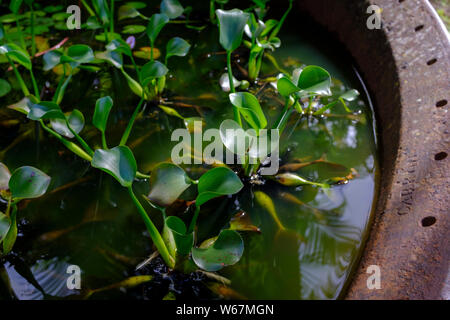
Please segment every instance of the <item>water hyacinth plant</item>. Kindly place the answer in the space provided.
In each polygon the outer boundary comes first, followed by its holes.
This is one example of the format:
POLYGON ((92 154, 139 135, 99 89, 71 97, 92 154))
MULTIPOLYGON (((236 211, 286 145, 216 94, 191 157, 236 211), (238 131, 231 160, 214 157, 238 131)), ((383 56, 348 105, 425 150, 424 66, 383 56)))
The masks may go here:
MULTIPOLYGON (((8 107, 18 112, 19 123, 32 124, 31 132, 36 136, 37 145, 56 139, 65 148, 59 153, 67 157, 66 151, 86 167, 86 172, 96 172, 101 177, 111 178, 143 221, 153 249, 152 259, 159 255, 166 267, 172 272, 188 275, 197 272, 226 284, 229 280, 216 273, 224 268, 239 264, 250 234, 273 231, 253 224, 254 216, 250 219, 241 203, 242 198, 251 198, 252 206, 260 207, 259 216, 267 215, 275 227, 275 237, 292 237, 296 243, 305 243, 304 234, 287 225, 277 210, 278 202, 272 199, 272 188, 283 191, 286 200, 301 206, 310 206, 293 195, 306 190, 312 194, 329 192, 336 185, 345 183, 357 176, 355 171, 325 158, 296 159, 282 165, 279 172, 265 176, 261 171, 273 161, 289 158, 289 150, 282 149, 282 144, 271 145, 264 150, 258 149, 256 142, 265 130, 273 130, 270 134, 288 143, 294 129, 288 134, 291 122, 305 122, 312 127, 336 110, 343 118, 355 120, 354 103, 359 94, 356 89, 338 91, 329 72, 320 66, 295 63, 282 69, 271 54, 283 45, 278 35, 292 8, 292 0, 283 1, 287 8, 279 20, 265 18, 269 15, 269 0, 254 0, 248 8, 232 8, 226 0, 210 0, 206 18, 195 12, 195 5, 184 7, 185 1, 163 0, 157 5, 135 1, 81 0, 84 12, 89 14, 79 34, 89 34, 92 41, 86 44, 83 36, 68 37, 51 47, 40 48, 36 20, 52 13, 52 22, 67 16, 61 7, 43 5, 30 1, 11 1, 9 6, 12 16, 0 19, 8 23, 6 29, 0 21, 0 53, 6 75, 0 79, 0 98, 12 94, 21 99, 8 107), (227 162, 225 158, 199 165, 175 164, 152 147, 166 145, 164 131, 186 127, 191 134, 205 126, 219 130, 221 140, 216 142, 238 160, 237 164, 227 162), (95 83, 94 97, 88 105, 70 97, 86 95, 71 90, 85 79, 95 83), (145 152, 156 153, 157 163, 150 165, 144 161, 139 145, 153 129, 158 135, 145 152), (208 31, 218 29, 215 46, 226 51, 203 54, 212 47, 194 42, 208 31), (197 68, 206 82, 197 84, 198 89, 211 91, 212 85, 223 88, 217 92, 193 93, 194 72, 197 68), (25 32, 21 15, 27 9, 30 13, 30 28, 25 32), (322 167, 310 174, 304 170, 315 166, 322 167), (195 60, 205 56, 212 57, 213 62, 195 60), (120 83, 111 91, 110 82, 120 83), (18 33, 10 37, 14 25, 18 33), (281 154, 272 161, 271 154, 281 154)), ((18 233, 17 220, 18 202, 43 196, 50 184, 50 176, 37 169, 26 165, 11 172, 0 161, 0 195, 7 208, 0 212, 0 255, 5 256, 12 250, 18 233)), ((128 287, 153 281, 150 275, 139 275, 122 281, 109 288, 128 287)), ((98 289, 89 288, 80 295, 84 298, 110 289, 106 287, 98 289)), ((110 196, 109 202, 124 209, 127 205, 110 196)), ((97 187, 110 195, 111 191, 100 182, 97 187)), ((326 126, 322 124, 317 131, 326 136, 326 126)), ((316 209, 315 213, 319 218, 322 209, 316 209)))

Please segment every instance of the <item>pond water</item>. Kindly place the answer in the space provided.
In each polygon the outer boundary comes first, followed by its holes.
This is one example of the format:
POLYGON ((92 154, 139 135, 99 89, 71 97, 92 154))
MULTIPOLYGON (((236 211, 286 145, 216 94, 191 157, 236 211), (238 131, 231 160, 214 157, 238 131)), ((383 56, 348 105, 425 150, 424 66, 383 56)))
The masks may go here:
MULTIPOLYGON (((0 298, 8 299, 12 290, 18 299, 42 299, 65 298, 78 294, 77 290, 69 290, 66 285, 68 265, 78 265, 82 272, 82 287, 94 289, 103 287, 137 274, 154 274, 155 280, 130 290, 108 290, 91 296, 98 299, 126 298, 162 298, 170 291, 174 297, 276 299, 334 299, 340 296, 357 262, 370 220, 377 186, 377 151, 374 121, 370 98, 349 58, 329 35, 311 36, 308 28, 297 28, 297 18, 292 14, 280 35, 282 46, 272 54, 280 67, 291 73, 294 68, 312 64, 321 66, 329 71, 333 78, 333 93, 337 95, 353 87, 362 94, 348 105, 354 114, 346 115, 344 109, 333 110, 332 115, 318 119, 292 115, 281 139, 280 166, 316 161, 311 165, 298 168, 296 172, 314 181, 334 177, 350 168, 355 177, 344 184, 337 184, 326 190, 312 186, 286 187, 267 180, 262 185, 246 183, 244 188, 237 196, 216 199, 202 209, 199 219, 198 243, 218 233, 237 212, 245 212, 245 219, 261 232, 242 232, 245 243, 244 256, 236 265, 225 268, 218 273, 232 281, 228 287, 200 274, 185 276, 176 273, 168 274, 158 259, 136 272, 135 267, 153 252, 151 241, 141 220, 125 189, 108 176, 90 168, 89 164, 73 155, 54 139, 36 129, 35 123, 5 107, 21 98, 18 90, 0 99, 1 123, 0 160, 11 169, 24 165, 36 166, 52 177, 49 193, 39 199, 22 203, 18 213, 19 235, 13 251, 1 260, 0 298), (272 197, 278 218, 285 229, 281 230, 269 212, 255 199, 255 192, 261 191, 272 197)), ((221 121, 232 116, 228 95, 220 89, 218 78, 225 72, 226 56, 219 44, 217 27, 209 25, 201 31, 190 30, 175 24, 164 29, 156 45, 163 49, 167 40, 174 36, 181 36, 193 45, 187 58, 170 58, 170 70, 164 97, 182 116, 203 116, 207 128, 218 127, 221 121)), ((138 99, 129 89, 120 71, 111 67, 95 73, 82 71, 73 77, 61 106, 65 110, 80 109, 90 124, 96 99, 109 94, 115 100, 107 129, 109 146, 117 144, 138 99)), ((135 155, 141 172, 149 172, 157 163, 170 160, 171 149, 177 142, 170 142, 172 130, 183 127, 183 121, 165 114, 154 103, 147 103, 132 132, 129 144, 135 155)), ((284 107, 269 84, 250 87, 251 92, 259 90, 258 95, 270 126, 284 107)), ((69 43, 88 43, 99 51, 103 46, 89 33, 70 34, 69 43)), ((176 214, 187 221, 192 214, 182 200, 168 209, 168 214, 176 214)), ((39 84, 49 81, 49 98, 57 81, 54 72, 36 72, 39 84)), ((100 147, 100 135, 88 124, 81 134, 92 145, 100 147)), ((264 61, 261 78, 276 76, 279 72, 270 61, 264 61)), ((191 178, 198 178, 207 167, 199 164, 185 167, 191 178)), ((247 50, 237 50, 233 59, 245 66, 247 50)), ((148 193, 148 181, 136 182, 136 194, 148 193)), ((145 206, 153 219, 160 227, 162 219, 159 212, 145 206)), ((63 31, 50 35, 50 43, 57 43, 65 36, 63 31)), ((136 47, 148 46, 146 36, 137 37, 136 47)), ((240 77, 237 67, 233 72, 240 77)), ((137 59, 142 65, 146 60, 137 59)))

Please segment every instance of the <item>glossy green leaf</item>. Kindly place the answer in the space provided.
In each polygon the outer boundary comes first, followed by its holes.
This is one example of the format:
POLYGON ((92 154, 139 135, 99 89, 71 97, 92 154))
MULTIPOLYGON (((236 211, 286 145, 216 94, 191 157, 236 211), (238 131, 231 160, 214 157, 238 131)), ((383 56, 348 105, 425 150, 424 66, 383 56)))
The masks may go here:
POLYGON ((31 70, 32 65, 30 57, 27 52, 15 44, 13 43, 10 43, 0 46, 0 54, 3 54, 15 62, 18 63, 26 68, 26 69, 31 70))
POLYGON ((40 102, 32 105, 28 114, 27 117, 32 120, 49 119, 64 119, 65 117, 60 108, 56 103, 46 101, 42 101, 40 102))
POLYGON ((68 53, 61 58, 61 62, 67 62, 72 66, 70 67, 74 68, 84 63, 88 63, 94 60, 94 52, 89 46, 81 44, 76 44, 78 45, 73 45, 68 48, 67 52, 68 53))
POLYGON ((246 92, 239 92, 228 95, 231 102, 239 111, 242 115, 246 121, 258 134, 259 130, 265 128, 267 125, 267 120, 257 99, 253 94, 246 92))
POLYGON ((109 10, 108 5, 106 0, 92 0, 92 4, 98 16, 103 24, 103 25, 107 25, 109 22, 109 10))
MULTIPOLYGON (((85 121, 83 114, 79 110, 75 109, 73 111, 65 115, 69 124, 71 129, 77 134, 81 132, 84 127, 85 121)), ((50 124, 55 131, 65 137, 70 138, 74 138, 74 136, 67 126, 65 119, 51 119, 50 124)))
POLYGON ((146 29, 146 27, 141 25, 128 25, 123 28, 122 33, 127 34, 136 34, 144 32, 146 29))
POLYGON ((130 47, 128 44, 128 43, 121 39, 114 39, 106 46, 107 50, 111 51, 115 51, 129 56, 133 55, 130 47))
POLYGON ((280 94, 284 97, 288 97, 292 94, 301 90, 301 89, 296 86, 293 82, 286 77, 281 77, 277 82, 277 89, 280 94))
POLYGON ((97 168, 106 172, 115 178, 122 186, 127 187, 131 186, 136 175, 137 167, 136 161, 132 152, 127 146, 118 146, 111 149, 105 150, 101 149, 97 149, 95 152, 91 163, 93 167, 97 168))
POLYGON ((105 52, 100 52, 96 53, 95 57, 98 59, 104 60, 111 64, 115 67, 120 69, 123 65, 123 60, 122 56, 120 52, 112 51, 103 51, 105 52))
POLYGON ((168 71, 167 67, 162 63, 158 61, 150 61, 143 66, 140 72, 141 76, 142 82, 144 86, 150 82, 151 80, 162 77, 166 75, 168 71))
POLYGON ((0 97, 2 97, 9 93, 11 90, 11 86, 8 81, 0 78, 0 97))
POLYGON ((34 103, 32 100, 32 96, 28 96, 30 97, 25 97, 23 98, 18 102, 8 106, 9 109, 15 110, 22 113, 26 115, 28 115, 29 112, 31 108, 37 100, 36 99, 34 103))
POLYGON ((183 14, 184 9, 178 0, 162 0, 160 6, 161 13, 162 13, 169 17, 169 19, 174 19, 178 17, 183 14))
POLYGON ((201 176, 199 180, 198 187, 198 195, 196 199, 196 205, 200 206, 211 199, 225 195, 230 195, 234 194, 238 192, 242 189, 243 185, 241 181, 237 175, 230 169, 226 167, 217 167, 210 170, 201 176))
POLYGON ((256 141, 256 132, 253 136, 243 130, 241 126, 235 121, 230 119, 225 119, 221 124, 219 130, 222 143, 224 144, 226 148, 235 154, 243 158, 250 148, 256 141))
POLYGON ((219 9, 215 11, 219 21, 220 37, 220 43, 226 51, 233 51, 239 47, 242 41, 243 34, 245 26, 249 18, 249 14, 242 11, 238 9, 234 9, 227 11, 219 9))
POLYGON ((113 105, 113 101, 111 97, 110 96, 106 96, 101 98, 97 99, 93 117, 93 125, 100 131, 104 133, 106 129, 108 119, 110 111, 113 105))
POLYGON ((6 165, 1 162, 0 163, 0 190, 5 190, 9 188, 8 184, 11 176, 9 170, 6 165))
POLYGON ((316 66, 308 66, 303 69, 300 75, 298 83, 298 87, 305 93, 311 93, 321 95, 331 95, 330 86, 331 88, 331 77, 329 73, 324 69, 320 67, 316 66))
POLYGON ((169 18, 167 15, 163 14, 156 14, 152 15, 147 26, 147 27, 146 31, 152 45, 152 47, 158 35, 164 26, 169 22, 169 18))
POLYGON ((46 52, 43 56, 44 68, 43 66, 44 71, 47 71, 52 69, 59 64, 60 64, 62 55, 63 55, 62 52, 61 52, 57 50, 51 50, 53 51, 46 52))
POLYGON ((186 56, 189 51, 190 47, 191 47, 189 43, 183 39, 179 37, 174 37, 168 41, 166 48, 166 59, 167 59, 172 56, 179 56, 181 57, 186 56))
POLYGON ((359 95, 359 92, 357 90, 353 89, 351 89, 340 96, 340 98, 341 98, 347 101, 352 101, 356 99, 359 95))
POLYGON ((197 266, 204 270, 212 272, 222 269, 223 267, 233 265, 239 261, 242 255, 244 248, 244 243, 239 233, 233 230, 222 230, 217 239, 213 243, 212 245, 206 248, 192 248, 192 257, 197 266))
POLYGON ((165 219, 163 231, 162 236, 170 255, 175 258, 179 256, 188 255, 190 252, 194 244, 194 237, 193 233, 187 233, 187 229, 185 223, 179 218, 175 216, 170 216, 165 219))
POLYGON ((9 188, 12 194, 12 196, 15 200, 35 198, 42 196, 46 191, 50 183, 51 178, 46 174, 38 169, 28 166, 24 166, 17 169, 13 172, 9 181, 9 188))
POLYGON ((171 163, 162 163, 152 170, 150 181, 150 191, 148 197, 149 200, 159 206, 165 207, 171 204, 191 185, 191 181, 183 169, 176 165, 171 163))

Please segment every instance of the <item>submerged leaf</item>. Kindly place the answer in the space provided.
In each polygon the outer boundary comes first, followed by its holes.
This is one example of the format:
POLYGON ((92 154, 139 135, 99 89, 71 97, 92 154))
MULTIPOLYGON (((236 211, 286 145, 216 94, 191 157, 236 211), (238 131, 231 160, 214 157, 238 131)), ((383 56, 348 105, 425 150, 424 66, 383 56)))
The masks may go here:
POLYGON ((166 207, 173 203, 191 184, 191 180, 190 179, 182 168, 172 163, 162 163, 152 170, 150 181, 150 191, 148 197, 150 201, 160 206, 166 207))
POLYGON ((238 192, 242 189, 243 185, 241 181, 237 175, 230 169, 226 167, 217 167, 210 170, 201 176, 199 180, 198 187, 198 195, 196 199, 196 205, 200 206, 211 199, 225 195, 230 195, 234 194, 238 192))
POLYGON ((242 255, 244 248, 244 243, 239 233, 233 230, 222 230, 218 237, 211 246, 204 248, 192 248, 192 257, 197 266, 204 270, 212 272, 222 269, 223 267, 233 265, 239 261, 242 255))
POLYGON ((35 198, 42 196, 46 191, 50 183, 51 178, 46 174, 38 169, 28 166, 24 166, 17 169, 13 172, 9 181, 9 188, 12 194, 12 196, 15 200, 35 198))
POLYGON ((132 152, 127 146, 118 146, 108 150, 101 149, 97 149, 95 152, 91 163, 93 167, 100 169, 106 172, 115 178, 122 186, 130 188, 136 175, 137 167, 136 161, 132 152))
POLYGON ((46 52, 43 56, 44 68, 43 66, 44 71, 47 71, 52 69, 59 64, 60 64, 63 53, 57 50, 51 50, 53 51, 46 52))

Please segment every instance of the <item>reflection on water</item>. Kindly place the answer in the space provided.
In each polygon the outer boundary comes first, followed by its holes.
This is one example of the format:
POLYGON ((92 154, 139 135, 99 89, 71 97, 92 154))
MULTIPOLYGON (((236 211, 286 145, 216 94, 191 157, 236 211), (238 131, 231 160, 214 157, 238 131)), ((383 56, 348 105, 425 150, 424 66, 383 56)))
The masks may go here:
MULTIPOLYGON (((367 96, 362 95, 348 106, 356 113, 347 119, 342 110, 333 111, 335 115, 317 119, 292 117, 281 139, 282 150, 280 166, 317 161, 309 166, 297 166, 296 172, 309 179, 319 181, 334 177, 351 168, 354 176, 347 184, 335 185, 328 191, 311 186, 289 188, 267 180, 264 185, 247 185, 235 199, 221 198, 204 207, 199 219, 199 241, 217 233, 237 211, 243 210, 260 232, 244 232, 245 246, 244 256, 237 265, 223 269, 220 274, 230 279, 234 296, 261 299, 329 299, 338 297, 357 259, 368 223, 375 193, 377 158, 372 115, 367 96), (255 191, 261 191, 270 196, 283 229, 278 226, 271 215, 254 198, 255 191)), ((11 169, 25 164, 37 166, 52 177, 51 192, 41 199, 25 203, 19 212, 19 237, 13 252, 3 260, 4 268, 0 270, 1 278, 11 286, 1 284, 0 297, 8 297, 11 290, 18 299, 48 299, 77 294, 66 287, 67 266, 74 264, 81 267, 83 288, 100 288, 133 275, 135 266, 153 251, 145 227, 123 188, 110 178, 77 159, 45 134, 39 141, 34 134, 34 123, 24 122, 1 144, 3 160, 11 169), (6 146, 25 134, 11 149, 6 146)), ((209 54, 221 51, 216 30, 210 28, 198 33, 189 33, 175 25, 181 36, 196 44, 188 58, 170 61, 170 76, 167 80, 168 96, 172 101, 197 106, 176 108, 184 116, 204 116, 207 127, 217 127, 222 119, 231 117, 231 109, 226 94, 220 91, 218 79, 225 65, 225 55, 209 54)), ((126 85, 115 69, 94 74, 75 75, 62 106, 65 110, 80 109, 88 120, 92 118, 93 107, 97 98, 106 94, 111 95, 115 102, 107 132, 110 146, 117 143, 136 100, 132 94, 123 95, 126 85)), ((150 171, 158 162, 169 160, 173 142, 169 142, 172 130, 183 126, 182 121, 159 112, 154 105, 148 104, 129 140, 142 172, 150 171)), ((315 42, 287 32, 280 37, 284 43, 275 56, 288 71, 304 64, 316 64, 327 68, 335 79, 333 90, 336 95, 350 87, 364 92, 350 64, 334 60, 329 52, 318 50, 315 42)), ((273 91, 265 90, 260 98, 270 125, 281 111, 282 104, 274 98, 273 91)), ((99 146, 99 135, 90 125, 82 133, 93 144, 99 146)), ((105 298, 127 297, 127 291, 111 290, 100 297, 105 298)), ((168 212, 185 218, 191 214, 177 204, 168 212)), ((187 167, 192 179, 204 173, 204 167, 187 167)), ((147 182, 138 182, 135 188, 143 194, 148 191, 147 182)), ((147 207, 154 221, 160 226, 161 218, 158 213, 147 207)), ((277 74, 271 64, 262 66, 266 75, 277 74)), ((8 101, 1 100, 2 105, 18 98, 11 95, 8 101)), ((2 108, 2 117, 12 116, 2 108)), ((143 298, 134 292, 133 297, 143 298)))

